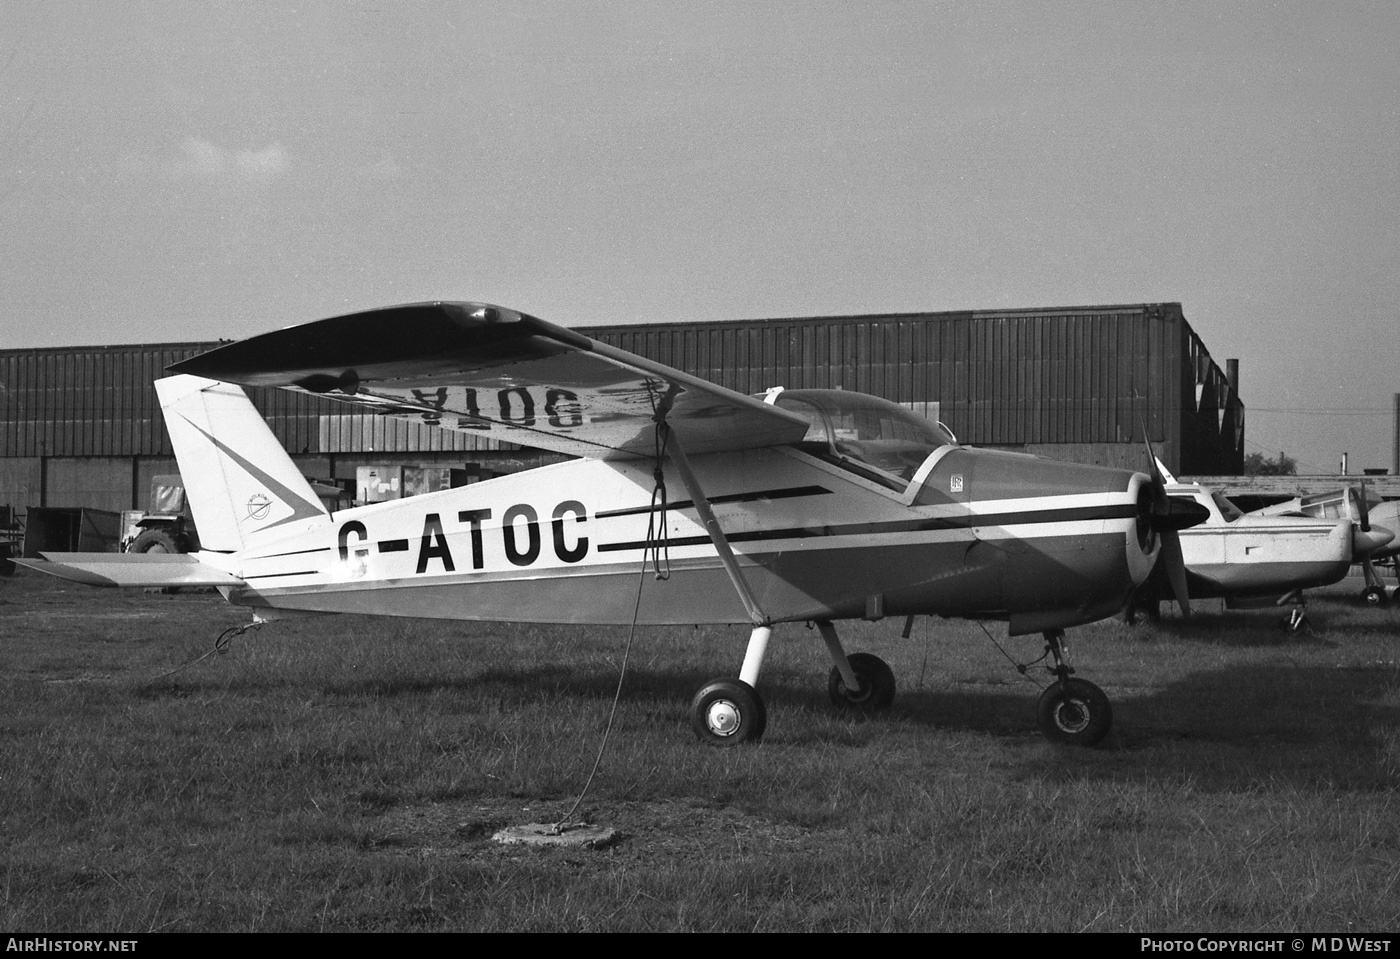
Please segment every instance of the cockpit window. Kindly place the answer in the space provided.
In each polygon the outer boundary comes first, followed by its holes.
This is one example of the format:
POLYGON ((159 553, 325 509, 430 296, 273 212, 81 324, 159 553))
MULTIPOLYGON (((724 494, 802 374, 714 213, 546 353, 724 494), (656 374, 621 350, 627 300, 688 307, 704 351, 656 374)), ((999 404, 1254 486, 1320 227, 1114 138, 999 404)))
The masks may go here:
POLYGON ((895 489, 903 490, 927 457, 940 447, 957 444, 940 426, 895 403, 863 394, 834 390, 790 390, 779 393, 772 401, 776 406, 805 417, 811 425, 800 447, 895 489), (855 467, 871 467, 873 471, 855 467))
POLYGON ((830 433, 827 427, 826 420, 821 411, 813 405, 807 402, 784 396, 773 404, 801 416, 808 420, 809 428, 803 439, 803 443, 826 443, 830 441, 830 433))

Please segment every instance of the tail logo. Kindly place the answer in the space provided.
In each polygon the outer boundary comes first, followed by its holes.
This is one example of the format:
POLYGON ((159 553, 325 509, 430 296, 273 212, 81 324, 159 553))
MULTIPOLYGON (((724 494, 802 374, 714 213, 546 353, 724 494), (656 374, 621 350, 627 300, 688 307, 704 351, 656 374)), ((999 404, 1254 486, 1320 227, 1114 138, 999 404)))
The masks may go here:
MULTIPOLYGON (((303 498, 272 476, 255 465, 185 416, 180 414, 182 419, 203 436, 218 450, 239 466, 246 474, 265 486, 284 504, 291 508, 293 514, 259 531, 263 532, 292 522, 326 515, 324 508, 303 498)), ((269 516, 273 501, 265 492, 257 492, 246 503, 247 515, 256 522, 269 516)))

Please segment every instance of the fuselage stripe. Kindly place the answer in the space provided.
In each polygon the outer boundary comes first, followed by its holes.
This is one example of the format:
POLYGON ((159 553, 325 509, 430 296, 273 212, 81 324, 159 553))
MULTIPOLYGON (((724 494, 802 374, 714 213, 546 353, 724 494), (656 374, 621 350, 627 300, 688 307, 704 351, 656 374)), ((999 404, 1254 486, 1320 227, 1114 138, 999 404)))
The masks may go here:
MULTIPOLYGON (((980 514, 971 513, 955 517, 941 517, 912 520, 810 527, 791 527, 782 529, 727 533, 726 538, 731 542, 746 542, 823 537, 973 529, 980 527, 997 527, 1126 519, 1137 517, 1137 505, 1125 504, 1107 506, 980 514)), ((648 546, 643 539, 616 543, 601 543, 596 547, 599 552, 638 550, 648 546)), ((675 547, 703 544, 710 541, 708 536, 671 537, 668 544, 675 547)))

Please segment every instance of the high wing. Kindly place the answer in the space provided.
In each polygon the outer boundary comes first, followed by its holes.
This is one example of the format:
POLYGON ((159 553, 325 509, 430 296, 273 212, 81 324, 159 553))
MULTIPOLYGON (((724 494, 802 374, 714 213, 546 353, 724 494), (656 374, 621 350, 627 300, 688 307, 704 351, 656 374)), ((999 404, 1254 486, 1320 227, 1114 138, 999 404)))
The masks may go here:
POLYGON ((170 370, 248 386, 279 387, 317 394, 440 427, 587 458, 612 459, 657 456, 656 422, 664 420, 688 453, 695 454, 782 445, 801 441, 808 427, 803 417, 517 311, 484 303, 439 301, 382 308, 298 325, 224 346, 173 365, 170 370))

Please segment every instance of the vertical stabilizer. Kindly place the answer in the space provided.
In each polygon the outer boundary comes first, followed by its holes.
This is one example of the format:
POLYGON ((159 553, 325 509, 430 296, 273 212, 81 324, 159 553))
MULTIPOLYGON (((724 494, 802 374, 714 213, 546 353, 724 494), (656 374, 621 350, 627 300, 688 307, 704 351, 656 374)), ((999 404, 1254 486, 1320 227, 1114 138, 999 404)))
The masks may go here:
POLYGON ((287 532, 330 515, 244 392, 237 386, 190 375, 177 375, 154 382, 204 550, 239 551, 267 532, 287 532))

